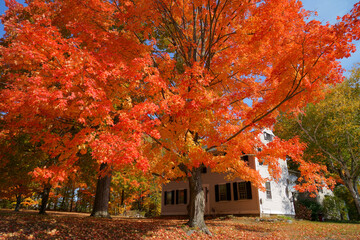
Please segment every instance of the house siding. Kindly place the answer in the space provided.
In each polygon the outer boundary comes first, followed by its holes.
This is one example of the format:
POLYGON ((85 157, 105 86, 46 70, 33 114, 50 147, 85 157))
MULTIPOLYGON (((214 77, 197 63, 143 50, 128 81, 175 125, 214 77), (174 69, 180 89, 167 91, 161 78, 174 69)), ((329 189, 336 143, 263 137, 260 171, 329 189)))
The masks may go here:
MULTIPOLYGON (((281 178, 277 181, 270 181, 272 197, 271 199, 268 199, 265 192, 258 190, 260 206, 261 215, 295 215, 295 210, 294 208, 292 195, 291 190, 289 185, 288 188, 288 196, 286 195, 287 179, 289 179, 289 174, 288 172, 286 160, 279 159, 279 163, 282 170, 281 178)), ((256 165, 257 163, 256 169, 258 169, 262 177, 266 178, 270 177, 268 170, 268 166, 264 165, 259 165, 258 159, 256 159, 256 165)))
MULTIPOLYGON (((234 200, 233 182, 241 182, 241 179, 235 179, 231 181, 225 181, 226 174, 213 173, 209 168, 206 173, 202 174, 203 187, 204 186, 208 187, 208 201, 205 207, 205 215, 230 214, 253 214, 257 215, 260 214, 259 201, 259 193, 257 189, 251 185, 252 199, 246 199, 234 200), (225 183, 230 183, 231 200, 220 201, 216 202, 215 191, 215 185, 227 184, 225 183)), ((161 215, 187 215, 187 204, 164 204, 164 195, 165 191, 179 190, 184 189, 188 189, 188 194, 189 192, 188 182, 181 181, 177 182, 173 181, 163 186, 162 197, 161 215)), ((249 165, 254 169, 256 165, 254 156, 249 156, 249 165)), ((187 202, 189 202, 189 193, 187 197, 187 202)))

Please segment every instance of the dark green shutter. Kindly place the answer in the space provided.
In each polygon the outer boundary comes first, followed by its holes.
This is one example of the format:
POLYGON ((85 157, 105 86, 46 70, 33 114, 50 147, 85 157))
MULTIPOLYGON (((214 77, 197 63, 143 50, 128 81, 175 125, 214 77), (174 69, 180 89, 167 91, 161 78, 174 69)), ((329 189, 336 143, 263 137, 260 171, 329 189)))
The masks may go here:
POLYGON ((230 201, 231 201, 231 184, 229 183, 226 184, 227 194, 227 200, 230 201))
POLYGON ((167 191, 165 191, 164 194, 164 205, 167 205, 167 191))
POLYGON ((247 199, 252 199, 252 196, 251 183, 249 180, 248 182, 246 182, 247 197, 247 199))
POLYGON ((219 185, 215 185, 215 198, 216 202, 219 202, 219 185))
POLYGON ((238 185, 236 181, 235 183, 234 181, 233 186, 234 200, 238 200, 238 189, 237 185, 238 185))
POLYGON ((179 198, 179 190, 176 190, 176 204, 178 204, 179 200, 178 202, 179 198))
POLYGON ((184 189, 184 204, 187 204, 187 189, 184 189))
POLYGON ((175 201, 174 202, 175 198, 175 192, 173 189, 171 199, 171 204, 173 205, 175 201))

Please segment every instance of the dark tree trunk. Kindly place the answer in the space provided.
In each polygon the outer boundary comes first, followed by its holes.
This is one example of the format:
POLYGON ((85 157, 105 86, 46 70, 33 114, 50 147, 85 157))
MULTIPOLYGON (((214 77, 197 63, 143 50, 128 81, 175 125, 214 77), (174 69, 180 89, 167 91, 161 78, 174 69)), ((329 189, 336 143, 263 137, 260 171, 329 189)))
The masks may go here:
POLYGON ((19 211, 21 203, 22 197, 21 199, 21 194, 20 194, 16 196, 16 203, 15 210, 13 211, 18 212, 19 211))
MULTIPOLYGON (((99 176, 98 179, 97 183, 96 192, 93 209, 91 216, 98 217, 103 217, 110 218, 110 214, 108 212, 108 204, 110 195, 110 191, 111 175, 106 175, 103 177, 99 176)), ((102 163, 100 167, 100 172, 105 169, 107 168, 107 164, 103 163, 102 163)))
POLYGON ((121 201, 120 205, 123 206, 124 205, 124 201, 125 193, 124 189, 122 189, 121 196, 121 201))
POLYGON ((75 197, 75 189, 74 187, 72 194, 72 196, 70 204, 70 212, 72 212, 74 199, 75 197))
POLYGON ((46 212, 46 207, 48 202, 50 190, 51 188, 52 187, 48 185, 44 187, 44 191, 42 193, 42 200, 40 208, 39 214, 45 214, 46 212))
POLYGON ((189 212, 189 220, 187 224, 190 227, 198 229, 202 231, 207 234, 211 235, 211 234, 206 225, 204 220, 205 204, 205 197, 204 192, 202 186, 201 171, 201 167, 197 168, 193 168, 191 172, 191 176, 189 177, 188 177, 190 193, 189 212))
POLYGON ((58 199, 59 198, 55 198, 54 203, 53 210, 55 211, 57 207, 58 199))

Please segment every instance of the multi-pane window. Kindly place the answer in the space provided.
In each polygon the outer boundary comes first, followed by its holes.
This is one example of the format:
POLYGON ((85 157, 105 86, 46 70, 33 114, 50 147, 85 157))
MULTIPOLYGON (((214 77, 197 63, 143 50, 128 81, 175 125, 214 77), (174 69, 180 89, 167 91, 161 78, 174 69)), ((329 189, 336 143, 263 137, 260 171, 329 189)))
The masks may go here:
POLYGON ((285 193, 288 198, 289 196, 289 181, 287 178, 286 183, 285 193))
POLYGON ((234 182, 233 184, 234 200, 245 199, 252 199, 252 195, 251 184, 250 182, 234 182))
POLYGON ((175 196, 173 195, 175 195, 175 191, 165 191, 164 194, 164 205, 173 204, 174 204, 174 200, 175 196))
POLYGON ((266 192, 266 198, 268 199, 272 199, 271 189, 271 185, 270 182, 266 182, 265 184, 266 192))
POLYGON ((244 182, 240 182, 239 184, 238 182, 238 187, 239 199, 245 199, 247 198, 246 183, 244 182))
POLYGON ((224 201, 227 200, 227 191, 226 184, 222 184, 224 185, 219 185, 219 199, 220 201, 224 201))
POLYGON ((187 190, 185 189, 183 190, 176 190, 176 204, 186 204, 187 202, 187 190))
POLYGON ((264 132, 264 139, 268 141, 272 141, 273 140, 273 136, 270 134, 266 132, 264 132))
POLYGON ((215 185, 215 194, 216 202, 221 201, 231 201, 231 187, 230 183, 225 183, 227 184, 215 185))

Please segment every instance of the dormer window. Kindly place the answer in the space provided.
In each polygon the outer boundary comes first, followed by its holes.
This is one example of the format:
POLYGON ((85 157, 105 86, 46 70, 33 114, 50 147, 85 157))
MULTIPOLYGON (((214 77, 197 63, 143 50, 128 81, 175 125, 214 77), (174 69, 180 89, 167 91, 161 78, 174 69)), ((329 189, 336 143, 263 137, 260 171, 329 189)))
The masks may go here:
POLYGON ((272 140, 273 142, 273 136, 270 134, 266 132, 264 132, 264 139, 271 142, 272 140))

